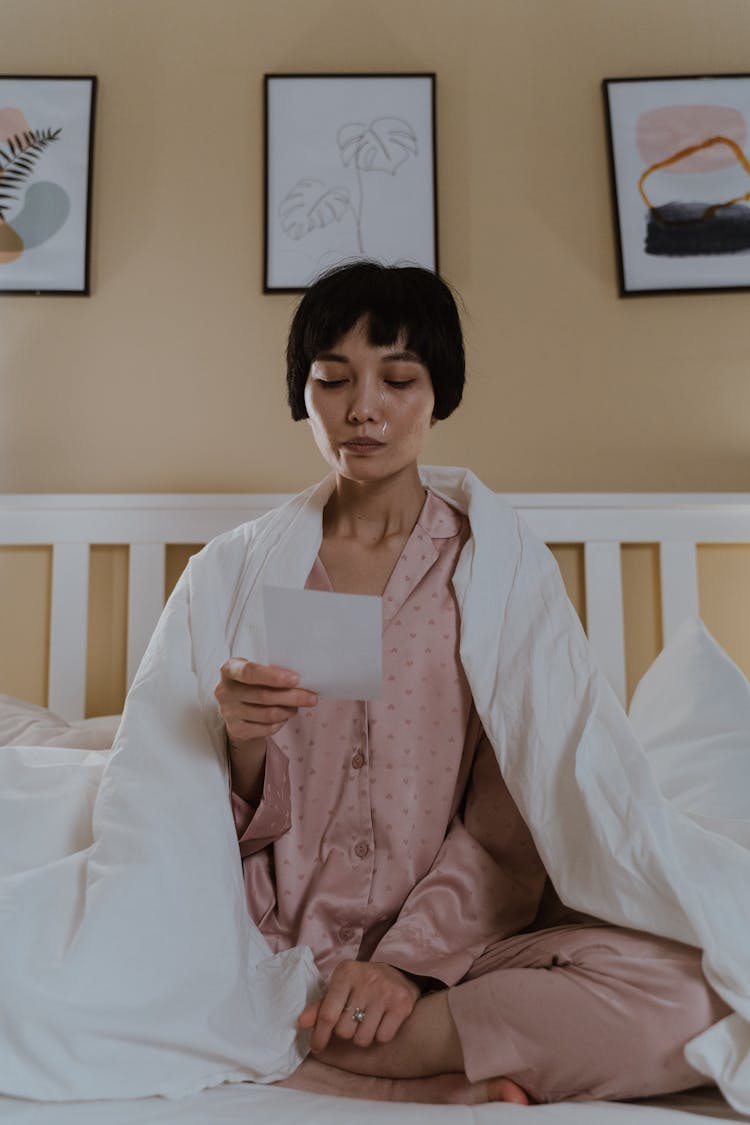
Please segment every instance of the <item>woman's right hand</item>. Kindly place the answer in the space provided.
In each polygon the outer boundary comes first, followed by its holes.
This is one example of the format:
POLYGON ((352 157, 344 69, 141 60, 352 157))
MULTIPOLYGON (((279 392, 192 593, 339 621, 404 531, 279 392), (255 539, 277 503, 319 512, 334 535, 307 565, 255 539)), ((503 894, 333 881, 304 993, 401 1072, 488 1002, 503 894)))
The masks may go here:
POLYGON ((318 701, 317 695, 298 687, 299 675, 294 671, 276 666, 257 664, 238 657, 232 657, 223 664, 220 671, 220 681, 214 691, 231 746, 240 750, 277 733, 300 707, 313 707, 318 701))

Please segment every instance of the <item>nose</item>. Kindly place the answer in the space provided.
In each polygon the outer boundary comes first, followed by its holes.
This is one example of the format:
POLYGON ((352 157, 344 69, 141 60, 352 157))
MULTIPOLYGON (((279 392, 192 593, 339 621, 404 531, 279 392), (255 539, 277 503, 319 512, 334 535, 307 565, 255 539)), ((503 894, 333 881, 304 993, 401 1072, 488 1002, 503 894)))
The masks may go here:
POLYGON ((382 417, 384 405, 384 395, 375 378, 362 378, 354 381, 352 388, 348 411, 348 420, 356 424, 361 424, 368 421, 379 421, 382 417))

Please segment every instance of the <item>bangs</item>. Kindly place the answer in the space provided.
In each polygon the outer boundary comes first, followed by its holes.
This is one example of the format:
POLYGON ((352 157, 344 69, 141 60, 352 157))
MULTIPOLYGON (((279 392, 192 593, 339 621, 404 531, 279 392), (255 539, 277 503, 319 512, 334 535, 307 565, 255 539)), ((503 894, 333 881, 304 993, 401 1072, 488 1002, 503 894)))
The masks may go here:
POLYGON ((409 285, 395 272, 390 275, 379 272, 364 277, 352 278, 340 277, 340 285, 332 287, 317 319, 311 319, 306 326, 304 349, 312 359, 321 352, 329 350, 359 323, 364 323, 368 344, 377 347, 389 347, 400 343, 427 363, 429 333, 426 329, 427 316, 424 302, 419 300, 413 285, 409 285))

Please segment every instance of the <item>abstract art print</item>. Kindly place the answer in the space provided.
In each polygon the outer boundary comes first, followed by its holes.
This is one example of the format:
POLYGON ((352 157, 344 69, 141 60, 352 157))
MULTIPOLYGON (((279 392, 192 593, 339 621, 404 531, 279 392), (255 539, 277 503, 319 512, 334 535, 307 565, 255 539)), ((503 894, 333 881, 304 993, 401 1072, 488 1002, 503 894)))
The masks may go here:
POLYGON ((603 82, 609 137, 611 167, 619 257, 620 295, 750 289, 750 74, 666 78, 607 79, 603 82))
POLYGON ((306 289, 319 273, 337 264, 368 257, 389 264, 413 264, 432 270, 438 269, 435 128, 435 74, 271 74, 265 76, 265 239, 264 292, 296 292, 306 289))
POLYGON ((0 292, 8 294, 89 295, 89 246, 93 129, 96 89, 96 77, 0 76, 0 292))

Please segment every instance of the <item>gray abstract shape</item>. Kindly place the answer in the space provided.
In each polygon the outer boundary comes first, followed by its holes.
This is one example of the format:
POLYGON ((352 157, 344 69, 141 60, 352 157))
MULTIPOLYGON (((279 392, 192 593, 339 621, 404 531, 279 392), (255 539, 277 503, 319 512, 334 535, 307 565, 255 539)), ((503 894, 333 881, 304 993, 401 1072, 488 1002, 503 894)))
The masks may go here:
POLYGON ((63 188, 53 182, 39 182, 32 185, 27 189, 22 210, 12 221, 12 226, 23 241, 25 251, 43 244, 61 229, 70 214, 71 206, 70 198, 63 188))

